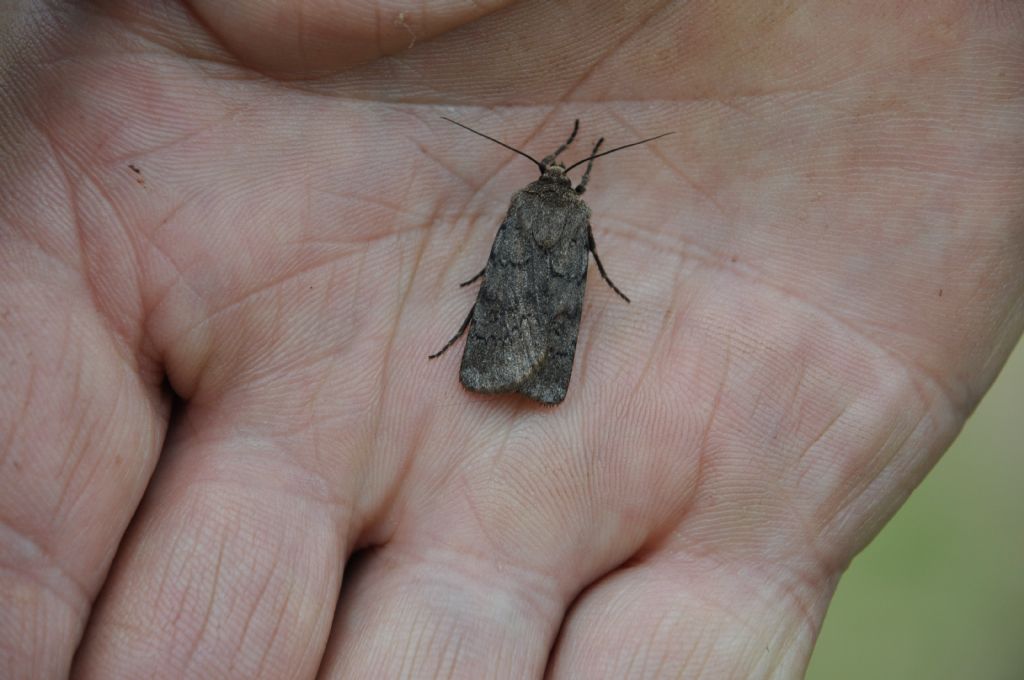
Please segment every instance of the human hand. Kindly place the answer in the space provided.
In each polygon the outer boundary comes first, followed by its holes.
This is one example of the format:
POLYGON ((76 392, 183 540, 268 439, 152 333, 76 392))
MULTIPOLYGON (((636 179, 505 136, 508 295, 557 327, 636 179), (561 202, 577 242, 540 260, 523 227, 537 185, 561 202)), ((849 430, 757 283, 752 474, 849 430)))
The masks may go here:
POLYGON ((838 576, 934 463, 992 380, 1022 330, 1024 281, 1024 18, 1011 2, 812 3, 436 3, 415 14, 379 4, 277 2, 257 4, 18 6, 5 23, 0 295, 2 357, 0 496, 2 543, 0 666, 8 677, 184 677, 661 677, 800 677, 838 576), (536 177, 527 161, 439 120, 445 114, 538 156, 552 151, 578 116, 582 137, 565 160, 580 159, 599 134, 612 145, 671 130, 675 136, 597 161, 587 195, 603 263, 634 303, 626 305, 591 271, 572 383, 565 403, 551 410, 511 395, 476 396, 457 385, 459 346, 428 363, 469 310, 475 291, 455 286, 481 268, 511 193, 536 177))

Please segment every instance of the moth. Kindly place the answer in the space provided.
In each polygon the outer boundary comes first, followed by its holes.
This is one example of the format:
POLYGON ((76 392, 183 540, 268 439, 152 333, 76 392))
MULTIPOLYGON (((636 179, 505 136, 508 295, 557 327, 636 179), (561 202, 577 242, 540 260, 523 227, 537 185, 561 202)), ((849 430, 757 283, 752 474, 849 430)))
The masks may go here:
POLYGON ((481 393, 517 392, 543 404, 556 405, 564 401, 571 376, 590 254, 594 257, 600 275, 627 304, 631 300, 611 281, 598 255, 590 222, 591 212, 583 199, 595 158, 664 137, 667 133, 600 152, 604 139, 598 140, 589 156, 567 167, 556 159, 575 141, 580 127, 578 118, 568 139, 551 154, 538 161, 522 151, 448 118, 443 119, 527 158, 540 168, 540 178, 513 194, 507 214, 499 228, 485 268, 460 286, 467 286, 483 278, 476 301, 457 333, 430 359, 440 356, 469 330, 460 370, 460 382, 469 390, 481 393), (580 183, 574 187, 567 173, 585 162, 587 166, 580 183))

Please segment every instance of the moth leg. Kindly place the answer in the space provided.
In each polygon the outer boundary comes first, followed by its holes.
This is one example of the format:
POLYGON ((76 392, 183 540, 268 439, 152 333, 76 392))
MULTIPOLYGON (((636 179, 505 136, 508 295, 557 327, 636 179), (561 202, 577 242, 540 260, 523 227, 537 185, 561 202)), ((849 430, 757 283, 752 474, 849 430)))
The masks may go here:
POLYGON ((463 335, 472 321, 475 304, 471 308, 465 320, 456 334, 437 352, 429 356, 428 359, 432 359, 437 357, 444 353, 448 349, 463 335))
POLYGON ((554 153, 546 157, 542 160, 542 164, 546 166, 552 163, 557 157, 559 155, 567 149, 569 145, 573 142, 578 132, 579 126, 579 119, 575 119, 573 130, 567 141, 560 146, 554 153))
POLYGON ((486 265, 480 272, 475 275, 470 279, 459 284, 461 288, 469 285, 479 279, 484 275, 486 270, 486 265))
POLYGON ((596 155, 604 140, 603 136, 597 142, 590 155, 591 157, 581 181, 575 190, 578 195, 581 195, 585 192, 586 188, 594 161, 593 155, 596 155))
POLYGON ((596 250, 596 245, 593 234, 591 225, 588 223, 588 249, 593 255, 601 276, 618 295, 628 303, 631 301, 610 279, 606 273, 596 250))

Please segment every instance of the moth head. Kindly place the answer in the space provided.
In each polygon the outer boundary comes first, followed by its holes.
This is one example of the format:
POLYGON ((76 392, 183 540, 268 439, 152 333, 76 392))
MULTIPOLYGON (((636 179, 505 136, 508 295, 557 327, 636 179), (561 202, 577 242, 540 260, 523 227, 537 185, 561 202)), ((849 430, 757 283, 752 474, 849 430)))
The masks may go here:
POLYGON ((560 162, 554 162, 542 167, 542 173, 540 179, 541 182, 550 183, 561 185, 571 186, 572 182, 566 173, 566 167, 560 162))

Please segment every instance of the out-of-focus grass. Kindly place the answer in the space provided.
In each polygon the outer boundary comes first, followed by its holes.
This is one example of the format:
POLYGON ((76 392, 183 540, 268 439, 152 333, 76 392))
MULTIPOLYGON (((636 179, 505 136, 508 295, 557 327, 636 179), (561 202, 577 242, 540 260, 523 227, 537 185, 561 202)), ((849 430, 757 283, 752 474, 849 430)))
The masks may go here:
POLYGON ((931 680, 1024 680, 1024 343, 1020 343, 1005 368, 950 450, 871 545, 857 557, 841 581, 807 673, 808 680, 896 680, 924 678, 931 680))

